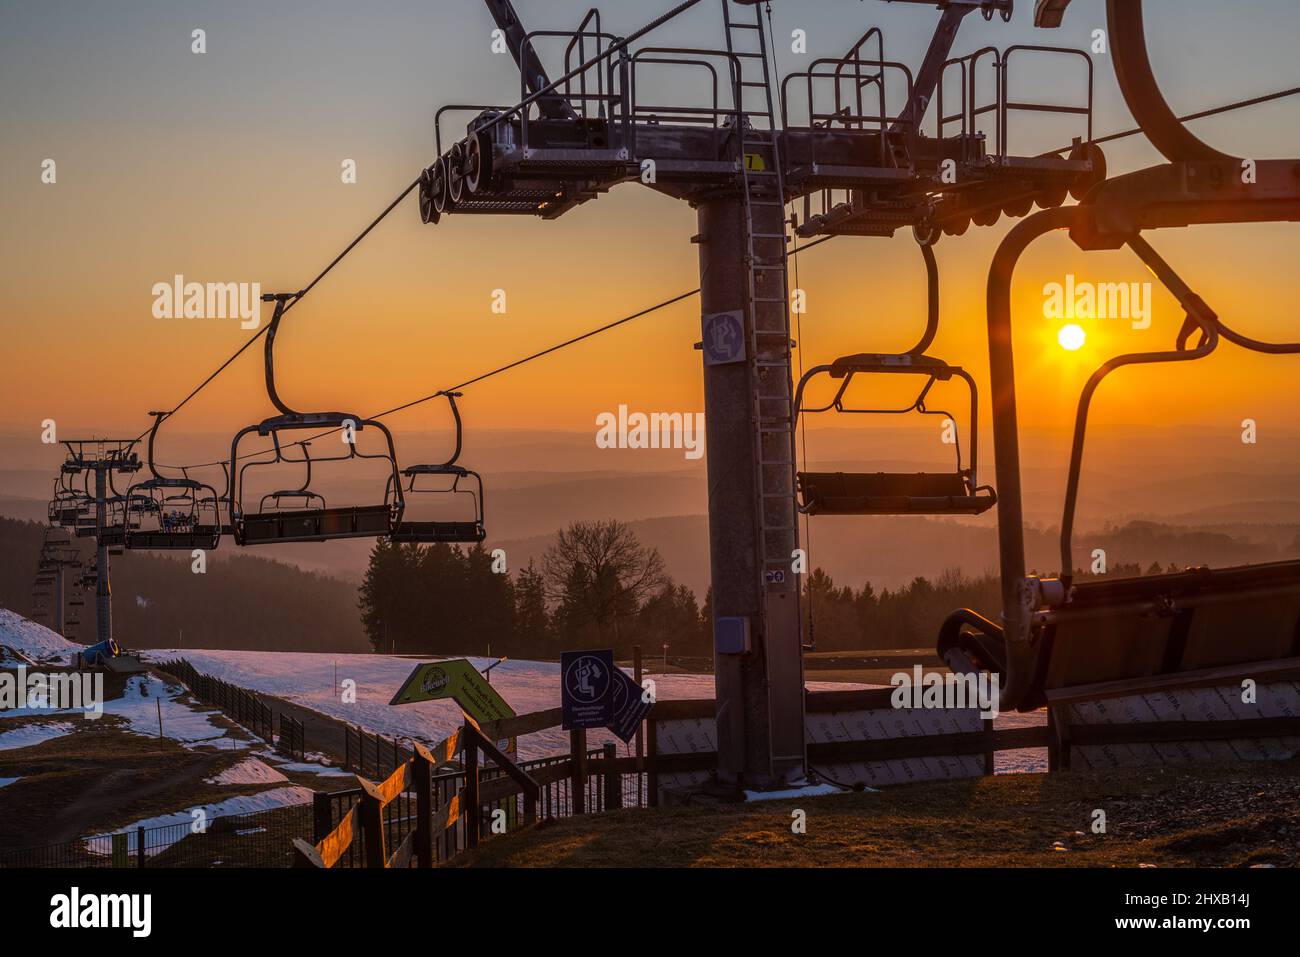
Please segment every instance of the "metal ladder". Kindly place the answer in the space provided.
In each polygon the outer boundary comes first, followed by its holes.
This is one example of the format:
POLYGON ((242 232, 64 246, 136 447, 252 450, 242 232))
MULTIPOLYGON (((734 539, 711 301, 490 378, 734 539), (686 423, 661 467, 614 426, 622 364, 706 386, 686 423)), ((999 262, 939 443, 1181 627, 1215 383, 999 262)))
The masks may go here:
POLYGON ((792 418, 788 265, 786 248, 784 176, 780 159, 766 35, 762 22, 762 5, 753 5, 754 22, 733 20, 730 0, 722 0, 728 50, 740 64, 737 118, 747 264, 746 304, 751 320, 748 358, 751 369, 753 419, 758 440, 755 475, 760 536, 760 589, 780 583, 767 573, 789 574, 792 550, 797 542, 797 524, 794 506, 795 451, 792 418), (746 109, 746 93, 761 89, 762 107, 754 110, 746 109), (749 62, 761 67, 762 80, 752 79, 744 68, 749 62), (755 227, 756 214, 768 226, 755 227), (771 230, 780 222, 780 232, 771 230))

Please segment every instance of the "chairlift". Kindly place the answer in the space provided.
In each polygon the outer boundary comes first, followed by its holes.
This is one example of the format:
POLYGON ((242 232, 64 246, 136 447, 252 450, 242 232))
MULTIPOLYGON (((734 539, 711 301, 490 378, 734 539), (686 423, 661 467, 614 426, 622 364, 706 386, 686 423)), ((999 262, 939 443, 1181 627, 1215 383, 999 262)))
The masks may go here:
POLYGON ((86 494, 71 487, 67 480, 70 473, 62 470, 54 485, 54 495, 48 506, 47 513, 49 524, 56 527, 75 528, 78 520, 84 513, 88 506, 93 508, 93 500, 86 494))
MULTIPOLYGON (((402 543, 478 543, 485 539, 482 480, 479 474, 456 464, 461 453, 463 436, 462 419, 455 400, 462 395, 458 392, 444 392, 452 412, 455 425, 455 444, 451 458, 440 464, 413 465, 401 470, 401 478, 406 480, 405 493, 409 495, 449 495, 454 500, 467 499, 472 504, 473 520, 435 521, 403 519, 398 522, 389 536, 390 541, 402 543), (450 477, 450 487, 417 487, 417 480, 423 477, 450 477), (473 487, 461 488, 462 481, 469 483, 473 487)), ((387 498, 392 498, 403 489, 390 482, 387 498)))
POLYGON ((133 484, 128 490, 126 498, 131 505, 138 505, 139 521, 126 527, 123 543, 127 549, 179 550, 190 551, 197 549, 212 550, 219 546, 221 534, 218 493, 213 486, 190 478, 187 470, 182 469, 182 477, 165 477, 158 472, 154 455, 156 437, 160 426, 170 413, 150 412, 154 418, 147 449, 147 463, 151 478, 133 484))
POLYGON ((960 441, 955 440, 956 468, 951 472, 891 473, 796 472, 800 511, 808 515, 957 514, 981 514, 997 503, 993 487, 977 485, 978 441, 978 394, 974 379, 962 368, 925 354, 938 329, 938 288, 937 265, 929 243, 920 244, 927 271, 928 287, 928 317, 926 331, 915 347, 901 354, 864 353, 842 357, 831 363, 813 367, 801 377, 795 393, 794 416, 832 411, 841 414, 918 414, 944 417, 956 423, 956 419, 944 410, 930 408, 926 402, 935 383, 959 379, 967 384, 969 394, 970 466, 964 468, 960 441), (857 375, 901 375, 925 377, 918 396, 903 408, 854 408, 845 405, 845 395, 857 375), (841 382, 832 399, 824 405, 805 407, 804 390, 813 379, 825 374, 841 382))
POLYGON ((273 350, 279 325, 287 305, 300 294, 273 294, 264 296, 262 301, 275 302, 275 310, 267 331, 264 352, 267 395, 281 414, 242 429, 232 440, 229 470, 228 507, 232 531, 238 545, 321 541, 391 535, 401 518, 403 501, 396 454, 392 433, 379 421, 344 412, 299 413, 284 404, 275 388, 273 350), (396 492, 378 505, 328 506, 323 496, 311 488, 313 463, 373 459, 386 461, 390 472, 387 482, 396 492), (307 474, 302 487, 269 493, 261 498, 255 511, 246 508, 244 498, 245 479, 250 469, 287 464, 304 465, 307 474), (340 455, 312 456, 308 443, 300 440, 287 446, 302 448, 302 458, 288 457, 280 436, 307 430, 343 431, 347 451, 340 455), (250 433, 272 440, 271 459, 259 459, 240 465, 239 445, 250 433), (376 429, 384 438, 388 452, 359 453, 354 435, 368 428, 376 429))
MULTIPOLYGON (((1259 161, 1256 179, 1223 196, 1218 183, 1230 180, 1241 161, 1202 142, 1171 110, 1154 75, 1147 46, 1142 0, 1107 5, 1107 24, 1121 93, 1140 129, 1169 162, 1105 181, 1094 187, 1079 206, 1042 212, 1021 223, 1005 237, 993 260, 988 283, 990 370, 995 387, 994 419, 998 481, 1005 498, 998 508, 1002 607, 1000 625, 960 610, 943 625, 938 651, 956 673, 989 668, 1000 675, 1003 707, 1029 711, 1045 702, 1064 702, 1082 689, 1092 696, 1119 688, 1125 693, 1180 686, 1211 669, 1227 683, 1233 673, 1254 677, 1284 671, 1300 649, 1300 560, 1215 569, 1199 568, 1138 578, 1076 580, 1073 573, 1073 531, 1088 413, 1092 397, 1105 377, 1123 366, 1197 360, 1211 354, 1222 339, 1262 355, 1300 354, 1300 343, 1265 343, 1232 330, 1141 236, 1142 230, 1230 222, 1295 221, 1300 204, 1293 159, 1259 161), (1129 247, 1176 298, 1186 317, 1172 349, 1118 356, 1104 363, 1087 382, 1077 409, 1061 529, 1061 577, 1048 579, 1026 571, 1012 332, 1011 281, 1017 261, 1038 236, 1067 228, 1074 243, 1084 250, 1129 247)), ((1039 0, 1036 23, 1058 27, 1069 0, 1039 0)))
POLYGON ((157 504, 151 496, 135 492, 129 487, 125 493, 116 489, 113 472, 109 471, 107 475, 108 488, 104 500, 104 521, 102 525, 98 522, 97 513, 94 525, 88 533, 79 530, 78 534, 89 534, 94 536, 99 544, 109 546, 113 549, 109 554, 121 554, 129 530, 139 529, 143 520, 150 518, 157 509, 157 504))

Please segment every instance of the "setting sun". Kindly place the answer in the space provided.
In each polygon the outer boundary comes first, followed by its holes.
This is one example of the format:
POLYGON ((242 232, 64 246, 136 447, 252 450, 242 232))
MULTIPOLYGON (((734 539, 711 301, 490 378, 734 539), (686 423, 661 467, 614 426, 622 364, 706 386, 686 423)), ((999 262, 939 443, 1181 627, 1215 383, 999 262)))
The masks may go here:
POLYGON ((1057 337, 1059 345, 1067 351, 1077 351, 1085 344, 1087 337, 1083 328, 1077 324, 1067 324, 1060 329, 1057 337))

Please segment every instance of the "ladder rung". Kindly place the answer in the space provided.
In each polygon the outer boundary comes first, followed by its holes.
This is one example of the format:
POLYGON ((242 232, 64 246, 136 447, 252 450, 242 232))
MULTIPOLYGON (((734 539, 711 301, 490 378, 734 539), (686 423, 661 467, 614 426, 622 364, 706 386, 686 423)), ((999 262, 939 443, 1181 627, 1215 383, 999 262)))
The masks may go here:
POLYGON ((751 238, 774 239, 781 239, 783 240, 787 238, 787 233, 751 232, 751 238))

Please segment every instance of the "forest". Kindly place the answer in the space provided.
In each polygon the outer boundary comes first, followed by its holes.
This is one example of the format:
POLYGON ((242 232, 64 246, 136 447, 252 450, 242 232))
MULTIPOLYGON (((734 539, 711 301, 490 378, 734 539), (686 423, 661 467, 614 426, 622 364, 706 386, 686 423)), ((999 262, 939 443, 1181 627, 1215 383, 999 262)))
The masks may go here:
MULTIPOLYGON (((355 585, 231 548, 210 553, 204 575, 193 573, 188 551, 178 558, 162 553, 135 551, 111 559, 115 635, 128 648, 215 648, 295 651, 363 652, 369 650, 355 609, 355 585)), ((33 580, 45 528, 43 524, 0 518, 0 605, 24 615, 31 615, 33 580)), ((92 644, 95 628, 93 594, 85 594, 79 626, 67 637, 92 644)), ((88 539, 81 539, 83 558, 88 566, 94 554, 88 539)), ((74 590, 69 584, 66 597, 71 598, 74 590)))
MULTIPOLYGON (((233 549, 212 553, 204 576, 193 575, 189 560, 139 551, 112 560, 116 635, 130 648, 177 647, 447 655, 502 655, 517 659, 554 660, 565 650, 609 647, 626 659, 638 645, 646 656, 665 654, 693 667, 707 668, 712 656, 712 600, 673 580, 657 550, 644 546, 626 523, 607 521, 575 522, 556 534, 542 561, 512 569, 484 546, 374 544, 361 586, 233 549)), ((932 647, 940 625, 951 610, 966 606, 996 620, 999 610, 999 583, 994 575, 968 576, 954 568, 892 589, 838 582, 818 566, 804 577, 806 636, 816 651, 837 651, 932 647)), ((0 605, 30 615, 33 577, 44 525, 0 518, 0 605)), ((1175 542, 1181 555, 1190 543, 1211 563, 1246 544, 1222 534, 1136 523, 1105 531, 1105 544, 1121 555, 1150 540, 1175 542)), ((1113 576, 1151 574, 1183 567, 1173 563, 1115 564, 1106 571, 1113 576)), ((89 643, 94 633, 93 599, 86 595, 80 626, 68 636, 89 643)), ((1275 557, 1258 547, 1257 561, 1275 557)))

